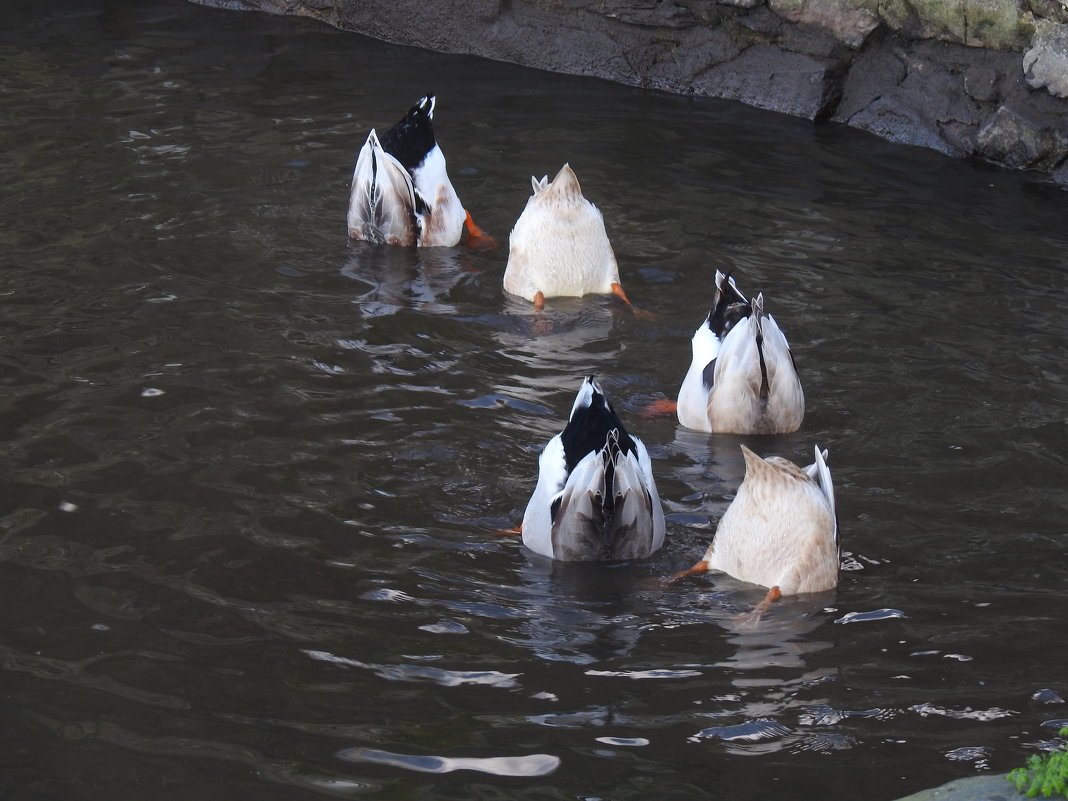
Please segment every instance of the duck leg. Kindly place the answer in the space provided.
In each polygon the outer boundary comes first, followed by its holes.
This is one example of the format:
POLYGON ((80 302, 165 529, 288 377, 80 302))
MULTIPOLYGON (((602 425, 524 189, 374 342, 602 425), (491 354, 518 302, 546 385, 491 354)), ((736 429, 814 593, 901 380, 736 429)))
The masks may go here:
POLYGON ((671 577, 665 580, 665 585, 669 585, 683 578, 693 575, 704 573, 709 570, 709 565, 707 561, 701 560, 688 569, 676 573, 671 577))
POLYGON ((641 416, 647 418, 661 416, 673 415, 677 413, 677 401, 665 398, 652 401, 641 410, 641 416))
POLYGON ((741 615, 741 622, 752 624, 756 624, 768 610, 772 604, 783 597, 781 590, 778 586, 773 586, 768 592, 763 600, 758 604, 748 613, 741 615))
POLYGON ((497 243, 494 237, 488 234, 475 223, 469 211, 465 210, 465 218, 464 225, 467 235, 467 242, 469 246, 480 249, 492 249, 497 247, 497 243))
POLYGON ((654 319, 655 315, 647 310, 636 308, 627 296, 621 284, 617 283, 612 283, 611 288, 612 293, 626 304, 636 316, 646 319, 654 319))

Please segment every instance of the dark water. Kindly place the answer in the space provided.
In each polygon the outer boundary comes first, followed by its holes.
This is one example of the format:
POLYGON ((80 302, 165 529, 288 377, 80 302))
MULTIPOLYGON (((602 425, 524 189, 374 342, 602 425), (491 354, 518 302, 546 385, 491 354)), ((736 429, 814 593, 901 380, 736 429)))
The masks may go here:
POLYGON ((0 15, 0 249, 3 308, 0 421, 0 797, 15 799, 820 799, 891 798, 964 775, 1012 768, 1054 735, 1068 708, 1044 689, 1068 698, 1066 409, 1068 197, 1026 175, 1005 173, 723 102, 693 100, 384 45, 302 20, 215 11, 182 3, 56 2, 9 5, 0 15), (836 594, 780 604, 755 628, 736 621, 762 591, 712 577, 661 589, 654 580, 699 559, 740 477, 739 438, 688 433, 671 420, 638 418, 644 403, 677 391, 716 267, 732 268, 746 291, 761 290, 794 345, 809 403, 802 431, 758 441, 758 450, 805 460, 815 442, 831 449, 847 566, 836 594), (369 127, 389 125, 428 88, 439 94, 438 131, 461 199, 502 243, 529 193, 529 180, 570 162, 605 215, 629 294, 659 316, 642 320, 601 297, 551 302, 543 317, 500 290, 506 251, 380 249, 347 243, 343 221, 352 162, 369 127), (583 373, 595 371, 650 451, 670 521, 667 546, 645 565, 555 566, 491 532, 518 523, 543 441, 560 427, 583 373))

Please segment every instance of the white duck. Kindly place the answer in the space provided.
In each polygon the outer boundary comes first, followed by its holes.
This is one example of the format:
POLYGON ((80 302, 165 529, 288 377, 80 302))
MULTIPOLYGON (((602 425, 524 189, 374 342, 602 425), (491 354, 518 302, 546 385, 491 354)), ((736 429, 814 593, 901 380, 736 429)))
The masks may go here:
POLYGON ((542 555, 559 560, 578 561, 641 559, 661 548, 667 527, 646 447, 637 437, 631 437, 592 376, 587 376, 578 392, 566 426, 561 433, 551 438, 540 455, 538 482, 525 511, 521 529, 525 546, 542 555))
POLYGON ((747 302, 732 278, 717 270, 715 295, 709 315, 692 337, 692 361, 679 392, 676 415, 682 425, 699 431, 742 434, 767 434, 792 432, 799 428, 804 416, 804 395, 788 342, 772 316, 765 314, 762 294, 747 302))
POLYGON ((435 140, 432 123, 436 100, 433 95, 426 95, 409 112, 380 139, 373 128, 358 156, 351 186, 347 219, 349 238, 401 246, 452 246, 458 244, 465 227, 472 241, 486 237, 464 209, 448 176, 444 155, 435 140))
POLYGON ((620 283, 618 267, 605 227, 603 217, 597 207, 583 196, 577 176, 566 162, 553 180, 531 178, 533 192, 510 234, 508 259, 503 281, 504 290, 533 302, 536 308, 543 308, 546 298, 557 296, 578 297, 591 293, 614 294, 631 306, 620 283))
POLYGON ((678 577, 711 569, 722 571, 738 579, 770 588, 761 608, 782 596, 826 591, 837 586, 839 569, 839 545, 834 493, 830 471, 826 463, 827 452, 815 447, 815 462, 804 469, 781 457, 763 459, 741 444, 747 473, 719 524, 716 534, 703 559, 678 577))

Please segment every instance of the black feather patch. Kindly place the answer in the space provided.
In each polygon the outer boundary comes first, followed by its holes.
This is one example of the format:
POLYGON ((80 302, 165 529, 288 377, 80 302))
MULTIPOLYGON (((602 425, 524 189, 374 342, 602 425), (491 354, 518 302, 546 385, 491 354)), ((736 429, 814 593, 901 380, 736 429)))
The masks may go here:
POLYGON ((567 471, 569 475, 581 459, 591 452, 599 451, 604 447, 611 431, 618 430, 619 449, 625 454, 632 452, 635 447, 633 440, 626 431, 620 419, 602 393, 593 390, 590 405, 575 409, 570 420, 561 433, 561 438, 564 449, 567 471))
POLYGON ((717 360, 713 358, 704 368, 702 372, 702 381, 706 390, 711 390, 714 386, 714 379, 717 360))
POLYGON ((721 340, 741 319, 751 316, 752 310, 749 302, 731 282, 729 274, 724 276, 718 285, 713 305, 708 315, 708 321, 711 329, 721 340))
POLYGON ((550 522, 555 523, 560 506, 561 508, 562 497, 557 497, 550 505, 550 522))
POLYGON ((770 395, 770 385, 767 367, 763 352, 763 347, 764 339, 761 331, 758 327, 758 332, 756 338, 756 345, 758 354, 761 377, 761 382, 759 392, 759 397, 763 405, 766 405, 770 395))
POLYGON ((427 95, 408 111, 404 118, 391 128, 380 140, 384 150, 396 158, 410 173, 422 163, 426 156, 435 147, 435 140, 431 115, 434 102, 434 95, 427 95))

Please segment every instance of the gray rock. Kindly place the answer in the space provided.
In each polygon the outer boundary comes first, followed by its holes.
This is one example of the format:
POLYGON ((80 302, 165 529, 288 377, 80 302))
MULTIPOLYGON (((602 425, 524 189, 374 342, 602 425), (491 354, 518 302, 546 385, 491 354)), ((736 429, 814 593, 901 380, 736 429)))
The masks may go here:
POLYGON ((1068 7, 1058 0, 1026 0, 1026 5, 1033 15, 1037 17, 1063 23, 1068 23, 1068 7))
POLYGON ((1039 89, 1044 88, 1054 96, 1063 98, 1068 97, 1068 24, 1059 24, 1044 20, 1036 24, 1036 30, 1030 47, 1023 56, 1023 69, 1028 83, 1031 87, 1039 89))
POLYGON ((731 61, 744 50, 745 46, 724 27, 714 28, 696 27, 681 34, 675 47, 662 54, 648 68, 646 86, 682 93, 693 92, 697 77, 713 66, 731 61))
POLYGON ((1028 17, 1024 13, 1018 0, 896 0, 889 0, 879 8, 883 16, 892 29, 910 38, 923 39, 935 39, 976 47, 1010 50, 1019 50, 1026 44, 1032 32, 1028 17))
POLYGON ((982 111, 964 90, 964 79, 955 63, 955 46, 931 42, 909 43, 896 42, 889 45, 889 52, 882 52, 881 59, 887 66, 885 76, 872 69, 863 70, 876 81, 860 88, 856 82, 847 82, 837 119, 892 141, 930 148, 954 157, 968 156, 973 152, 973 137, 984 118, 982 111), (865 96, 872 98, 867 104, 863 103, 865 96))
POLYGON ((726 63, 712 67, 694 80, 694 91, 702 94, 739 100, 755 106, 810 119, 822 118, 837 98, 841 85, 838 62, 802 54, 783 51, 771 45, 762 44, 749 47, 736 58, 726 63))
POLYGON ((977 138, 977 153, 988 160, 1011 167, 1052 170, 1068 156, 1068 135, 1063 131, 1041 126, 1003 105, 986 123, 979 132, 977 138))
POLYGON ((832 119, 850 125, 853 117, 867 108, 879 98, 894 91, 905 79, 907 72, 904 43, 895 37, 887 36, 873 39, 853 63, 843 83, 842 97, 832 119))
POLYGON ((956 780, 932 789, 925 790, 898 800, 900 801, 1019 801, 1025 797, 1007 780, 1006 775, 997 775, 979 776, 956 780))
POLYGON ((836 38, 850 48, 857 49, 862 45, 867 37, 881 22, 878 0, 768 0, 771 7, 776 13, 791 22, 814 26, 831 31, 836 38))
POLYGON ((972 65, 964 71, 964 88, 968 95, 973 99, 984 102, 994 102, 999 95, 998 85, 1002 76, 995 70, 989 67, 981 65, 972 65))
POLYGON ((628 3, 622 2, 602 7, 589 7, 592 13, 601 13, 610 18, 619 20, 629 24, 657 27, 676 28, 693 26, 696 19, 690 9, 670 0, 661 0, 661 2, 653 3, 636 2, 628 3))

